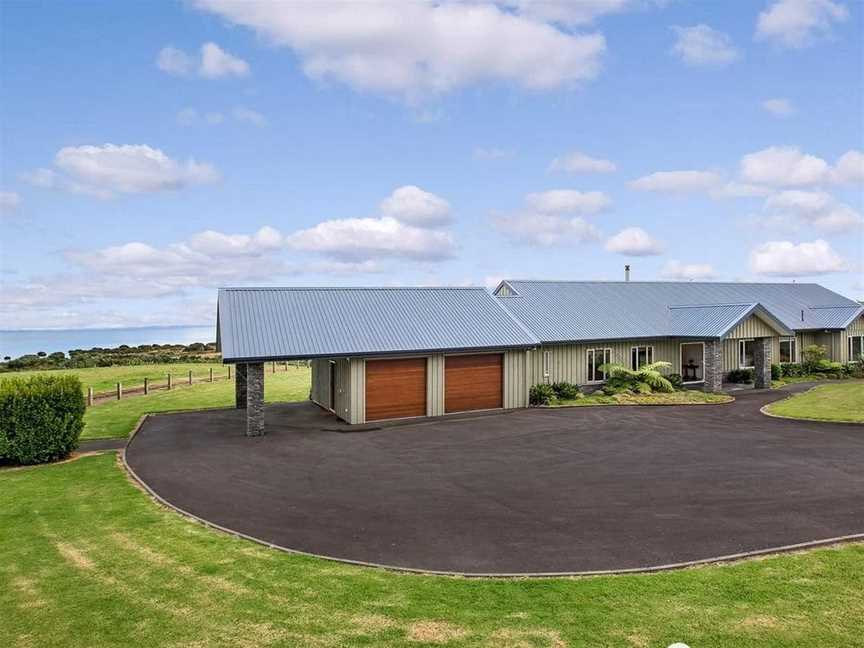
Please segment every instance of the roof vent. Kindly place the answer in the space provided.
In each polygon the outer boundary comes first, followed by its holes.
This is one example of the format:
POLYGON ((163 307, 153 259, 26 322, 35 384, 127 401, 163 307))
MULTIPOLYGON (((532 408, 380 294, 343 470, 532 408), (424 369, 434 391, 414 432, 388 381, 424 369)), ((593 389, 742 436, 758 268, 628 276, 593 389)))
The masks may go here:
POLYGON ((625 282, 629 282, 630 280, 630 265, 628 264, 624 266, 625 276, 625 282))

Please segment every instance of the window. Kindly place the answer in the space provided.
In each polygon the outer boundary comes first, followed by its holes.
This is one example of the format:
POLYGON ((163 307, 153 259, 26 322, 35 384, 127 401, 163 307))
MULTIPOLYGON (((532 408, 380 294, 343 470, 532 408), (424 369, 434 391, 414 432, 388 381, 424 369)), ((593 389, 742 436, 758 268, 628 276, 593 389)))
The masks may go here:
POLYGON ((848 359, 851 362, 860 360, 864 354, 864 336, 859 335, 857 336, 850 336, 848 339, 849 352, 848 359))
POLYGON ((699 383, 704 381, 704 372, 705 356, 704 343, 699 342, 695 343, 682 343, 680 346, 680 372, 684 383, 699 383))
POLYGON ((739 340, 739 368, 745 369, 746 368, 754 368, 755 366, 754 355, 755 341, 751 339, 749 340, 739 340))
POLYGON ((631 369, 637 370, 644 365, 653 363, 653 358, 654 346, 637 346, 631 348, 631 369))
POLYGON ((791 363, 795 362, 796 354, 796 343, 795 338, 780 338, 779 349, 780 353, 779 358, 780 363, 791 363))
POLYGON ((611 349, 607 348, 598 348, 596 349, 588 349, 587 354, 587 382, 603 382, 606 378, 605 373, 599 368, 611 362, 611 349))
POLYGON ((543 376, 547 378, 550 376, 550 351, 543 351, 543 376))

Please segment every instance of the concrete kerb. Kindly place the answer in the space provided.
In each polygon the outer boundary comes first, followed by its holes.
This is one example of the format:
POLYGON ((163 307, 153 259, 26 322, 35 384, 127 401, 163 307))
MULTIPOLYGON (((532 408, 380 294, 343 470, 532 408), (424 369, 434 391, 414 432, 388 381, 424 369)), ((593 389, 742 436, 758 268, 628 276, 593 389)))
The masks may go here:
POLYGON ((774 418, 796 421, 805 421, 834 424, 864 426, 864 423, 852 421, 841 421, 804 417, 798 417, 786 416, 772 413, 767 409, 775 404, 783 402, 799 395, 806 394, 829 384, 841 384, 843 381, 826 381, 826 384, 818 384, 811 387, 804 392, 790 393, 784 398, 768 403, 760 408, 760 413, 766 416, 774 418))

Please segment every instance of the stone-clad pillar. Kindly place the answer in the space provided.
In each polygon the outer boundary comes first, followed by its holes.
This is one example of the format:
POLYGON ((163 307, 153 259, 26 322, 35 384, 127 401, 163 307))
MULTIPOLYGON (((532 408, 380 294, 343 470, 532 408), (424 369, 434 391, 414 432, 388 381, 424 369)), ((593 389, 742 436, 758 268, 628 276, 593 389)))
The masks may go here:
POLYGON ((235 377, 235 407, 239 409, 245 409, 247 404, 247 365, 238 363, 236 366, 235 377))
POLYGON ((771 338, 765 337, 755 339, 753 356, 754 358, 754 389, 768 389, 771 385, 772 343, 771 338))
POLYGON ((723 373, 722 368, 722 341, 718 339, 705 341, 705 365, 703 369, 704 384, 702 389, 706 392, 720 392, 722 389, 723 373))
POLYGON ((247 436, 259 436, 264 434, 264 367, 263 363, 249 363, 247 367, 246 383, 247 387, 246 399, 247 419, 247 436))

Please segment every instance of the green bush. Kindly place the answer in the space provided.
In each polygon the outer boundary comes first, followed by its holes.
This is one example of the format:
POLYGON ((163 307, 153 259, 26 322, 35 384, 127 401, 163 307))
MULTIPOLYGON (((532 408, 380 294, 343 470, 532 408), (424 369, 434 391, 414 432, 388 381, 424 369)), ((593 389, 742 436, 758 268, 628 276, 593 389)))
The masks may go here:
POLYGON ((796 377, 802 375, 802 365, 799 363, 786 363, 781 365, 783 377, 796 377))
POLYGON ((552 384, 552 389, 554 392, 556 397, 561 400, 573 400, 578 398, 581 394, 579 386, 575 384, 566 382, 557 382, 552 384))
POLYGON ((815 373, 819 371, 820 364, 826 362, 827 348, 823 346, 814 344, 806 346, 803 351, 802 372, 805 374, 815 373))
POLYGON ((43 463, 64 458, 77 447, 79 438, 84 426, 83 420, 85 403, 80 380, 73 375, 51 376, 36 375, 26 379, 12 378, 0 381, 0 463, 30 464, 43 463))
POLYGON ((675 391, 680 391, 684 389, 683 383, 683 379, 680 373, 672 373, 667 376, 667 378, 672 385, 675 391))
POLYGON ((754 378, 754 373, 752 369, 734 369, 728 373, 726 380, 731 383, 746 383, 753 382, 754 378))
POLYGON ((771 376, 772 380, 779 380, 782 376, 782 369, 780 365, 776 364, 771 364, 771 376))
POLYGON ((545 384, 538 384, 533 386, 532 386, 529 392, 529 403, 534 406, 550 404, 557 397, 551 385, 545 384))
POLYGON ((845 376, 855 378, 864 378, 864 361, 858 360, 859 361, 848 362, 844 367, 844 372, 845 376))

